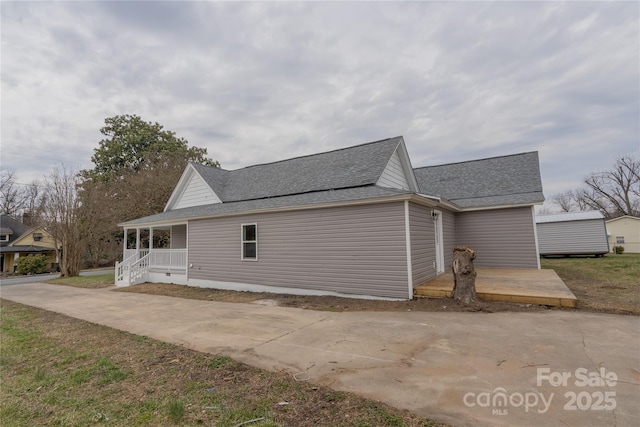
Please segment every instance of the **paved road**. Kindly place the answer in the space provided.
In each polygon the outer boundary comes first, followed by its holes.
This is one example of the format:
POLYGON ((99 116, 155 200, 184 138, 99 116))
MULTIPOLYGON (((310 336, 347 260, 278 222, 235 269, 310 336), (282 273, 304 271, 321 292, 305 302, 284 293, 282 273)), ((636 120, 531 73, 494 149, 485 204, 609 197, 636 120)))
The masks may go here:
MULTIPOLYGON (((52 279, 58 278, 60 276, 59 272, 54 274, 48 274, 28 276, 17 276, 2 278, 0 280, 0 286, 8 286, 21 284, 43 282, 52 279)), ((87 270, 80 273, 81 276, 87 276, 107 274, 112 274, 116 271, 112 268, 110 269, 105 269, 87 270)))
POLYGON ((640 317, 557 311, 538 313, 474 313, 364 312, 336 313, 249 304, 235 304, 116 292, 104 289, 92 290, 33 283, 3 288, 0 297, 207 352, 226 355, 261 368, 289 371, 292 375, 341 390, 355 392, 425 416, 431 416, 456 426, 638 426, 640 422, 640 317))

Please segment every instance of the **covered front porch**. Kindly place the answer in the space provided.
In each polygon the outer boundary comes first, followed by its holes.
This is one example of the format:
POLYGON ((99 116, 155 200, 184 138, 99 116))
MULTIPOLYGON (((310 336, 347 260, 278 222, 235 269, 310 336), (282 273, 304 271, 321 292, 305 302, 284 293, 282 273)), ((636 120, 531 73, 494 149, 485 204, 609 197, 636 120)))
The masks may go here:
MULTIPOLYGON (((549 269, 515 269, 477 268, 476 291, 478 298, 486 300, 565 307, 575 307, 577 300, 575 296, 555 272, 549 269)), ((454 284, 453 274, 449 272, 436 277, 437 278, 415 287, 414 292, 415 297, 451 297, 454 284)))
POLYGON ((124 228, 123 251, 123 261, 116 263, 115 278, 116 286, 127 286, 147 282, 156 282, 186 284, 188 255, 187 246, 187 224, 176 224, 167 226, 124 228))

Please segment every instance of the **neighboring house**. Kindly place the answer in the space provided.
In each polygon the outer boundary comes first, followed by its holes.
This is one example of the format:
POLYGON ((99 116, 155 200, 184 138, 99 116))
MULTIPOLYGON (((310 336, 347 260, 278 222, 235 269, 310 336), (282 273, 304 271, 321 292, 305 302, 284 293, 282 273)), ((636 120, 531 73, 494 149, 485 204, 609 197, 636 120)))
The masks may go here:
POLYGON ((188 165, 162 213, 119 224, 126 230, 123 262, 116 267, 116 284, 122 286, 145 281, 185 284, 224 289, 304 294, 411 299, 415 287, 450 269, 453 247, 467 244, 477 251, 476 265, 490 267, 539 268, 533 206, 543 201, 537 152, 533 152, 413 170, 402 136, 342 149, 229 171, 195 164, 188 165), (153 242, 153 233, 160 230, 170 235, 170 248, 143 247, 142 242, 153 242))
POLYGON ((609 242, 609 245, 612 251, 614 246, 620 246, 624 247, 624 253, 640 253, 640 218, 627 215, 606 221, 606 225, 609 242))
POLYGON ((55 249, 55 244, 49 233, 41 227, 28 227, 19 221, 8 215, 2 214, 0 220, 0 265, 3 272, 14 272, 17 260, 20 256, 24 256, 32 254, 43 254, 47 256, 47 263, 52 270, 56 268, 57 262, 57 257, 55 249))
POLYGON ((541 256, 574 255, 591 255, 600 256, 609 252, 604 216, 598 211, 588 211, 584 212, 575 212, 540 215, 536 215, 536 225, 538 238, 539 252, 541 256))

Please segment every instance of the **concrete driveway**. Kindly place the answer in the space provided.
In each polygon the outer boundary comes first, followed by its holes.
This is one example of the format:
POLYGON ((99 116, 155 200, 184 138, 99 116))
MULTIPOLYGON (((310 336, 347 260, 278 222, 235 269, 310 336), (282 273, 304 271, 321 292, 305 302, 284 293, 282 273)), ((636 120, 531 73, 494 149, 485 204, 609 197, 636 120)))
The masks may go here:
POLYGON ((3 298, 210 353, 224 354, 252 365, 272 370, 286 370, 298 379, 331 386, 335 389, 354 392, 424 416, 433 417, 456 426, 494 425, 515 426, 640 426, 640 321, 639 317, 556 311, 541 313, 469 313, 367 312, 335 313, 259 305, 211 302, 41 284, 26 284, 1 288, 3 298))

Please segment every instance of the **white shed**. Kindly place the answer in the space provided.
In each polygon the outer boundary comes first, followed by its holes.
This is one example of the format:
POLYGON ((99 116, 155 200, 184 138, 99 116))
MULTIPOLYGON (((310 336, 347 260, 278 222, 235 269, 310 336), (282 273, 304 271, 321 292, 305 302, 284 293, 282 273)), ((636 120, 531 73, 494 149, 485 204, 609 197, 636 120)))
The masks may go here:
POLYGON ((536 215, 536 226, 539 252, 541 256, 564 255, 591 255, 600 256, 609 252, 609 247, 604 217, 600 211, 588 211, 541 215, 536 215))

